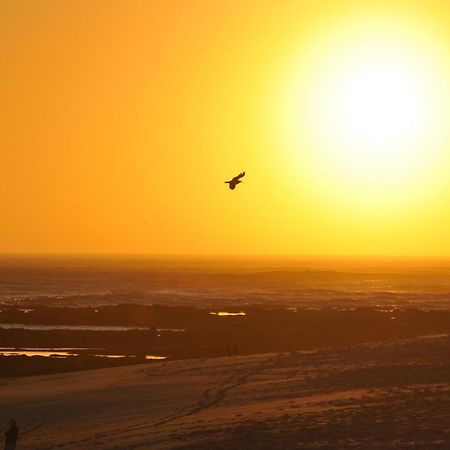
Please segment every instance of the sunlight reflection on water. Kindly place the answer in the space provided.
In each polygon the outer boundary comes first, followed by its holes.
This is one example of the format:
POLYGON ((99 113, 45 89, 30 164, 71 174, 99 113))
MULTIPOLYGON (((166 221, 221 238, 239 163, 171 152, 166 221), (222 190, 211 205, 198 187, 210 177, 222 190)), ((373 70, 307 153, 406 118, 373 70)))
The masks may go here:
POLYGON ((231 312, 222 311, 218 312, 212 312, 208 313, 211 315, 224 316, 246 316, 246 312, 242 311, 238 312, 231 312))
MULTIPOLYGON (((21 349, 10 347, 0 347, 0 356, 10 357, 19 356, 29 356, 27 357, 39 356, 49 358, 61 358, 74 357, 83 355, 88 356, 114 359, 123 358, 137 358, 137 355, 123 354, 109 354, 89 353, 89 351, 95 350, 99 350, 101 349, 79 348, 25 348, 21 349)), ((168 358, 165 356, 153 355, 145 355, 145 360, 164 360, 168 358)))

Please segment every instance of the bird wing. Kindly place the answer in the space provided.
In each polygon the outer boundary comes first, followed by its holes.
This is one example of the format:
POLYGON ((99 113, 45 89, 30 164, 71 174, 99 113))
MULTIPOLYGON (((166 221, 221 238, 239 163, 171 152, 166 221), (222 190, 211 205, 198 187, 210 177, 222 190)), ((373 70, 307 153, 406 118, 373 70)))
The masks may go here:
POLYGON ((233 181, 237 181, 238 180, 244 176, 245 176, 245 172, 241 172, 240 174, 233 178, 233 181))

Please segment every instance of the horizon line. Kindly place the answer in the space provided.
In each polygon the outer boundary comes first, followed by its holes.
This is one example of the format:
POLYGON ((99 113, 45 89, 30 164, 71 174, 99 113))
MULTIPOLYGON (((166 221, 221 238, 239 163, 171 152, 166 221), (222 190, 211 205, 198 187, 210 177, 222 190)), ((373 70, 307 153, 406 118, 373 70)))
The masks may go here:
POLYGON ((240 254, 226 253, 162 253, 140 252, 0 252, 0 258, 9 257, 81 257, 92 258, 101 257, 118 258, 125 257, 148 258, 161 258, 166 259, 179 258, 183 259, 190 258, 196 258, 203 259, 208 258, 247 259, 251 258, 256 259, 279 258, 287 259, 328 258, 339 258, 386 259, 450 259, 450 255, 428 255, 406 254, 321 254, 294 254, 258 253, 244 253, 240 254))

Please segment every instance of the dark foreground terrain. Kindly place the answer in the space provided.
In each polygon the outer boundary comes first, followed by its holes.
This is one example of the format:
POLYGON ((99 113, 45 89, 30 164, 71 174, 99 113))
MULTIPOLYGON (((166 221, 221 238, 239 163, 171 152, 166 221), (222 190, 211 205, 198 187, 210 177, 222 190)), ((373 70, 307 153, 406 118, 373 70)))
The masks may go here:
POLYGON ((20 450, 81 449, 125 450, 130 449, 226 450, 277 449, 450 449, 450 337, 445 335, 392 342, 363 344, 346 347, 240 356, 173 361, 72 373, 22 378, 4 378, 0 387, 0 409, 4 421, 12 416, 16 417, 22 432, 20 450))
POLYGON ((179 359, 245 355, 260 353, 305 350, 333 346, 346 346, 366 342, 408 338, 424 335, 450 333, 450 310, 436 310, 400 309, 394 306, 378 308, 364 307, 351 310, 328 309, 312 310, 288 307, 271 307, 260 305, 232 308, 212 309, 155 305, 124 304, 92 308, 84 307, 49 307, 35 304, 32 308, 4 306, 0 315, 0 347, 11 352, 23 353, 25 349, 70 349, 68 357, 16 356, 0 356, 0 377, 45 374, 140 363, 146 361, 150 364, 155 362, 144 358, 151 356, 163 357, 169 360, 179 359))

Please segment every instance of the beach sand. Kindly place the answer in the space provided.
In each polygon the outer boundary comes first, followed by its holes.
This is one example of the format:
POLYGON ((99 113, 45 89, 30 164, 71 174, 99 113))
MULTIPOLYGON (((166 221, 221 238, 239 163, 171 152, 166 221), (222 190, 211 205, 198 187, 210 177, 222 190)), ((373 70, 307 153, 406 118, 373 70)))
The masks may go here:
POLYGON ((446 449, 450 448, 450 336, 434 336, 391 342, 366 344, 343 348, 328 348, 315 351, 172 361, 64 374, 5 379, 0 380, 0 411, 5 428, 10 417, 16 417, 22 434, 17 450, 70 449, 209 449, 339 449, 343 448, 378 449, 446 449))

